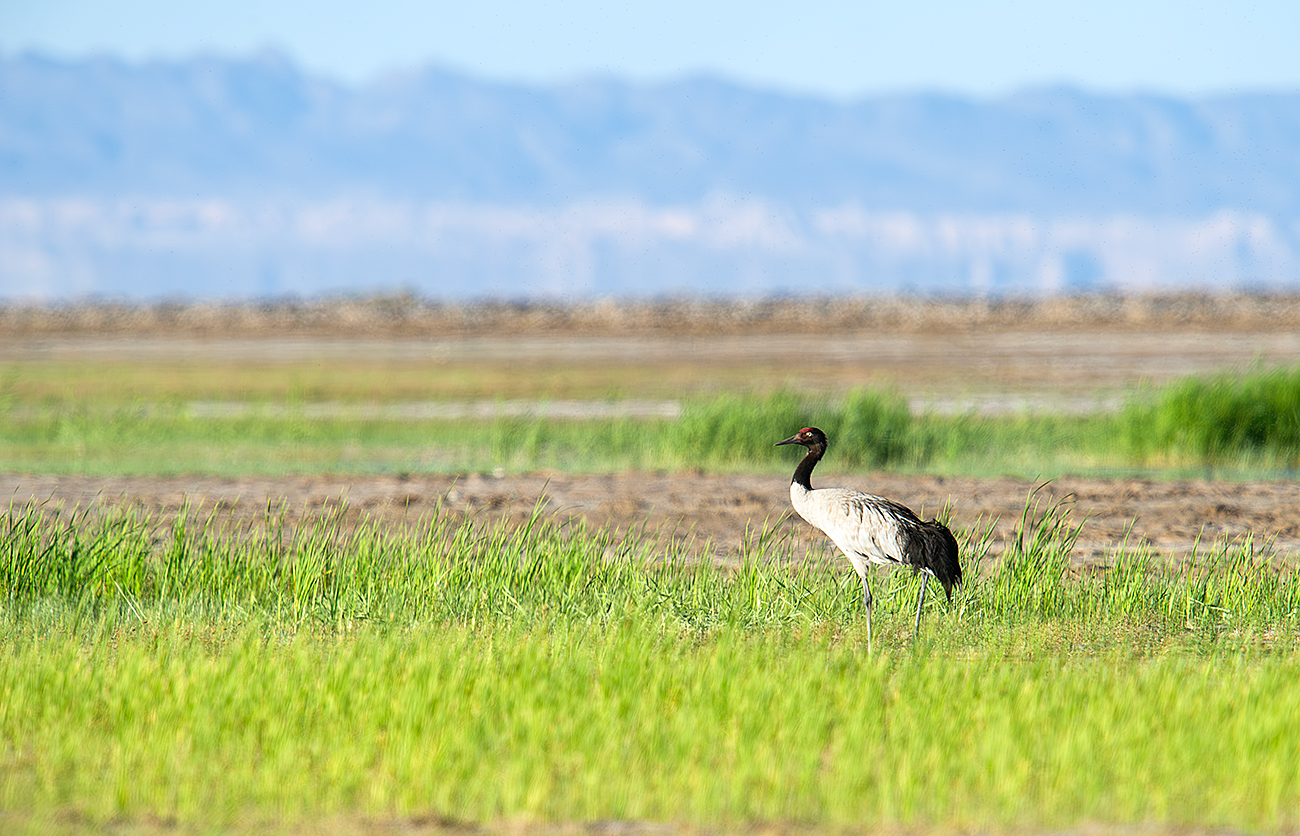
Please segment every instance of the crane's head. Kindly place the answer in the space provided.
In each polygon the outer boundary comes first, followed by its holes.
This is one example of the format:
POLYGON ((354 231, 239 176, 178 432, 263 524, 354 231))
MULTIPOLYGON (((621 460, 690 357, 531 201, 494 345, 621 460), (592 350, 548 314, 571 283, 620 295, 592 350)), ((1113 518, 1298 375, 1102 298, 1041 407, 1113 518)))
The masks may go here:
POLYGON ((798 444, 811 449, 815 446, 825 449, 827 445, 827 439, 825 435, 820 429, 813 427, 805 427, 791 437, 776 443, 774 446, 793 444, 798 444))

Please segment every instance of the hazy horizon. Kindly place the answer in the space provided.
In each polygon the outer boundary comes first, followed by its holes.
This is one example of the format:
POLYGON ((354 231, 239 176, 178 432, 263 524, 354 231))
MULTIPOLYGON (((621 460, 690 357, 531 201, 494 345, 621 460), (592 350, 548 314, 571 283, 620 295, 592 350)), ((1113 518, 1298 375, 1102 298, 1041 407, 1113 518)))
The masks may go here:
POLYGON ((827 293, 906 293, 982 295, 1285 289, 1300 285, 1300 93, 1192 97, 1104 94, 1062 84, 987 99, 956 93, 887 94, 842 102, 701 76, 658 83, 612 78, 557 85, 501 82, 436 64, 359 88, 335 83, 277 52, 145 62, 0 56, 0 298, 235 298, 408 290, 439 298, 580 298, 679 294, 763 296, 810 286, 827 293))

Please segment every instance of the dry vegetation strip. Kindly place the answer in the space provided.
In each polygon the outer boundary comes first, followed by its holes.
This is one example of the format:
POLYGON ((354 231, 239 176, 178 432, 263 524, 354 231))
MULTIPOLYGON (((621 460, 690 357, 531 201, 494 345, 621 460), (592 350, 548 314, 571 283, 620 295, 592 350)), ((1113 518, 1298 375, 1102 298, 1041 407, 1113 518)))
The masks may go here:
POLYGON ((403 296, 244 303, 126 305, 97 303, 48 306, 16 304, 0 306, 0 332, 23 337, 62 335, 172 335, 227 336, 282 335, 396 337, 436 334, 477 335, 561 333, 566 334, 798 334, 864 331, 909 332, 1023 329, 1053 332, 1078 328, 1166 330, 1273 331, 1300 328, 1300 296, 1081 296, 1034 300, 1010 299, 949 300, 869 297, 804 300, 673 300, 653 302, 537 303, 491 303, 457 306, 403 296))

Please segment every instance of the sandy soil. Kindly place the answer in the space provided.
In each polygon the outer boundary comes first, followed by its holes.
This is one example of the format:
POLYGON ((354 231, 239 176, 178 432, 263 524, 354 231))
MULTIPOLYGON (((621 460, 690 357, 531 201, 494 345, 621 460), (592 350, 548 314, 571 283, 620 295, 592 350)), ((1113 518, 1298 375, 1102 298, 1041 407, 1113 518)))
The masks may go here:
MULTIPOLYGON (((230 478, 206 477, 163 478, 0 475, 0 491, 18 504, 31 499, 71 506, 129 506, 146 510, 165 520, 185 505, 252 521, 263 518, 267 504, 283 504, 291 523, 344 501, 350 521, 365 515, 396 525, 415 525, 432 513, 441 496, 445 513, 525 520, 541 497, 548 513, 626 529, 642 525, 699 553, 707 540, 723 558, 736 556, 747 527, 760 527, 766 522, 792 527, 798 554, 817 553, 825 539, 800 520, 790 518, 786 479, 780 476, 659 474, 634 473, 602 475, 467 476, 230 478)), ((1277 555, 1293 561, 1300 553, 1300 484, 1289 482, 1144 481, 1070 477, 1054 482, 1042 492, 1045 497, 1073 496, 1073 519, 1085 522, 1072 558, 1078 563, 1105 563, 1116 544, 1145 542, 1173 560, 1188 553, 1200 535, 1204 543, 1254 534, 1258 543, 1275 537, 1277 555)), ((998 552, 1019 516, 1034 483, 1010 478, 988 479, 872 474, 821 480, 820 484, 844 484, 899 499, 928 516, 951 501, 954 528, 997 519, 998 552)))

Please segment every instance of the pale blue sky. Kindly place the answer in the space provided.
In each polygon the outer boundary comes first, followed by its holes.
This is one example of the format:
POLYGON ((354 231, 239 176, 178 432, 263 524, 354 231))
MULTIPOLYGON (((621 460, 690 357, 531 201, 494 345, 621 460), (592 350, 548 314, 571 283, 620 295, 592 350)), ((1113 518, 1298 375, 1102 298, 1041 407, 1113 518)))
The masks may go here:
POLYGON ((748 83, 841 97, 889 91, 936 89, 985 95, 1062 82, 1113 93, 1140 90, 1186 94, 1248 89, 1300 90, 1300 0, 1215 0, 1211 2, 1160 0, 908 0, 780 3, 769 0, 656 0, 652 2, 484 0, 454 3, 424 0, 0 0, 0 48, 9 53, 32 49, 59 56, 111 53, 131 58, 186 56, 201 51, 243 55, 266 46, 282 49, 305 67, 354 82, 388 71, 434 62, 493 78, 545 82, 601 73, 650 82, 703 71, 748 83))

